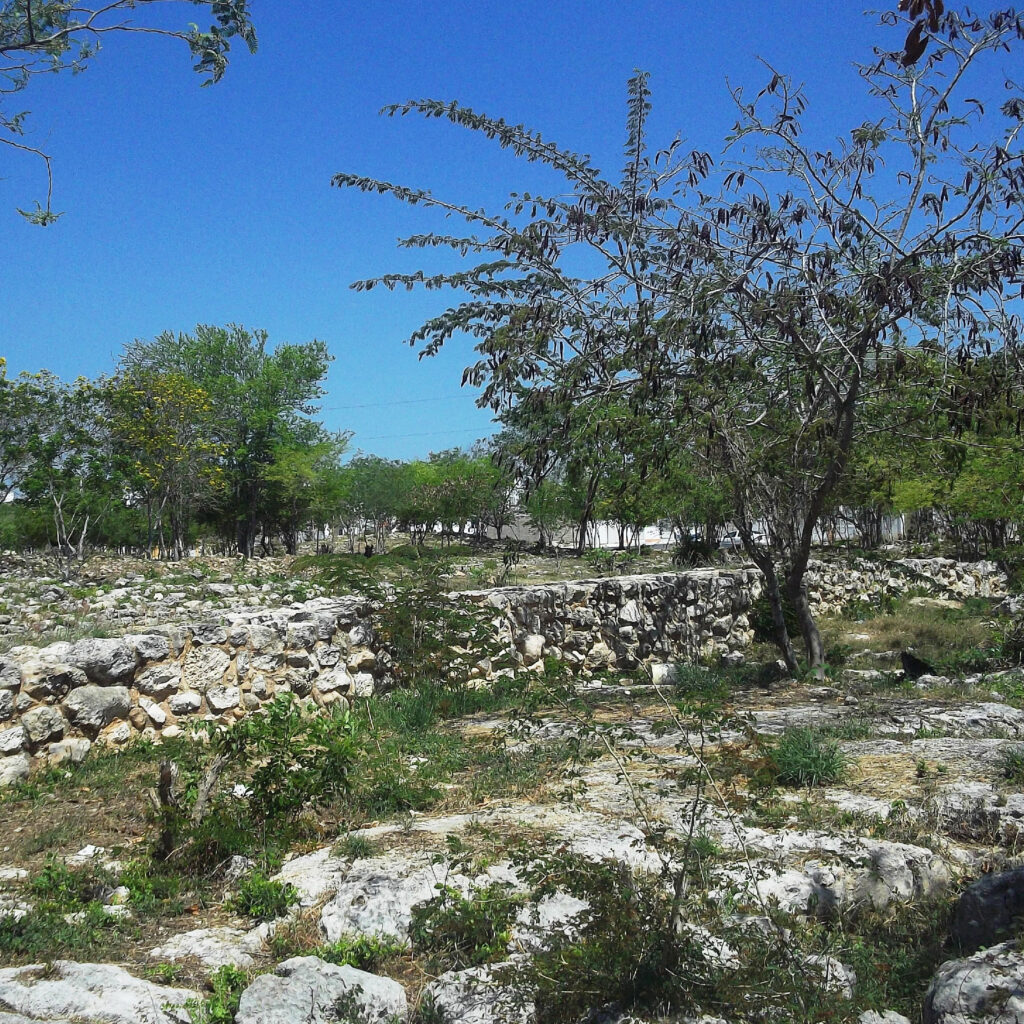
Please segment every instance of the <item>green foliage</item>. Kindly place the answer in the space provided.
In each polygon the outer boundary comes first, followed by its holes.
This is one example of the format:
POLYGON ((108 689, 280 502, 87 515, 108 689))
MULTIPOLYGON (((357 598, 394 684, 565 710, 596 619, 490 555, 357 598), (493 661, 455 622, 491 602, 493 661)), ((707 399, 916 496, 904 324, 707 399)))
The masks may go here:
POLYGON ((299 892, 292 884, 275 881, 258 872, 254 872, 246 877, 240 882, 237 892, 231 901, 232 908, 258 921, 270 921, 285 915, 290 907, 299 901, 299 892))
POLYGON ((384 965, 404 955, 407 951, 407 944, 382 936, 360 935, 344 935, 335 943, 318 948, 314 954, 325 961, 340 965, 346 965, 372 973, 380 973, 384 965))
POLYGON ((1001 776, 1014 784, 1024 783, 1024 747, 1020 746, 1006 747, 1000 754, 998 765, 1001 776))
POLYGON ((40 871, 29 881, 28 890, 31 895, 45 905, 64 910, 76 909, 101 900, 113 887, 109 874, 89 864, 78 868, 72 868, 51 856, 40 871))
POLYGON ((101 956, 104 951, 116 947, 126 932, 130 934, 132 926, 120 919, 106 913, 99 902, 93 901, 79 906, 71 920, 67 919, 67 911, 49 903, 36 907, 19 919, 12 915, 0 916, 0 957, 5 961, 19 959, 55 959, 61 956, 101 956))
POLYGON ((238 1010, 241 996, 251 979, 247 972, 231 965, 223 965, 208 978, 208 986, 213 992, 202 1002, 191 1000, 184 1004, 192 1024, 233 1024, 238 1010))
POLYGON ((351 833, 342 837, 335 846, 332 852, 334 856, 353 860, 366 858, 376 855, 376 845, 366 837, 355 833, 351 833))
POLYGON ((522 905, 522 897, 512 893, 503 884, 492 884, 475 890, 467 897, 449 885, 440 886, 436 897, 413 908, 410 926, 410 939, 414 950, 426 957, 432 971, 461 970, 506 958, 514 919, 522 905))
POLYGON ((835 741, 824 739, 814 730, 807 728, 790 728, 785 731, 769 751, 775 781, 782 786, 808 787, 831 783, 841 780, 845 770, 845 758, 835 741))

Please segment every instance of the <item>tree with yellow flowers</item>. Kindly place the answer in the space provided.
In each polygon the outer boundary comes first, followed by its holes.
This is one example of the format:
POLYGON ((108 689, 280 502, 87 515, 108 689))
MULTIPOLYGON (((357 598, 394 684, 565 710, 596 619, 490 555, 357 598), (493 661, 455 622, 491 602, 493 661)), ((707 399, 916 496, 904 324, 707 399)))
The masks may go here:
POLYGON ((213 439, 213 401, 202 387, 182 374, 135 367, 110 381, 106 391, 111 414, 110 422, 116 449, 141 505, 145 508, 148 527, 148 549, 160 557, 181 558, 186 551, 189 529, 198 510, 214 501, 224 485, 224 473, 221 463, 225 446, 213 439))

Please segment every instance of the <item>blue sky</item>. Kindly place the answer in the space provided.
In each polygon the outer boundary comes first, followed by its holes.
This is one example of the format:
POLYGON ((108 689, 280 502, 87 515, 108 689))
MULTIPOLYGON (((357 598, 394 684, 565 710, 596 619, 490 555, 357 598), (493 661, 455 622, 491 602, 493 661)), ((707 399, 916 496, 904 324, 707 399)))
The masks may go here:
MULTIPOLYGON (((508 191, 534 188, 540 173, 485 140, 444 123, 378 117, 381 105, 413 98, 451 99, 539 130, 566 147, 591 154, 599 167, 615 172, 621 163, 626 80, 638 66, 650 72, 654 106, 651 140, 666 143, 678 132, 693 146, 717 151, 733 118, 725 81, 759 87, 766 77, 758 55, 807 84, 814 126, 824 139, 861 120, 851 103, 862 95, 851 61, 869 56, 871 44, 900 45, 896 33, 848 2, 601 0, 351 3, 334 0, 251 0, 261 48, 254 57, 237 51, 222 83, 202 90, 181 44, 153 37, 110 37, 86 73, 37 79, 17 100, 32 113, 30 139, 55 157, 55 208, 67 212, 53 228, 32 227, 14 212, 45 194, 43 167, 29 157, 0 148, 0 230, 5 243, 0 308, 0 349, 11 373, 45 367, 65 378, 111 372, 124 342, 206 323, 238 323, 268 330, 271 344, 323 339, 334 355, 322 417, 330 428, 355 430, 354 448, 403 459, 470 442, 491 432, 490 413, 475 409, 472 392, 458 387, 462 368, 471 358, 470 342, 453 342, 439 358, 421 361, 402 341, 420 322, 448 305, 444 293, 357 293, 348 287, 354 279, 426 265, 423 255, 396 249, 398 236, 444 226, 436 218, 388 199, 330 188, 331 174, 346 170, 426 188, 467 204, 498 206, 508 191)), ((164 17, 178 27, 197 13, 183 4, 169 4, 164 17)))

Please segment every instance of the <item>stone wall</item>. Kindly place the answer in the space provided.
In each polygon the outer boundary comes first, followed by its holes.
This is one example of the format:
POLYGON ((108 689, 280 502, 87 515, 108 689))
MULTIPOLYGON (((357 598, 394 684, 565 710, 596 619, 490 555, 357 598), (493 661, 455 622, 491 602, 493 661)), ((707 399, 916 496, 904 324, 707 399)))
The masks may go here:
POLYGON ((887 597, 894 597, 917 591, 936 597, 956 599, 975 597, 1001 597, 1006 595, 1006 576, 993 561, 965 563, 943 558, 907 558, 884 562, 856 559, 839 562, 812 562, 808 568, 807 579, 809 597, 817 614, 828 615, 854 605, 877 606, 887 597))
MULTIPOLYGON (((42 647, 18 646, 0 658, 0 786, 26 777, 33 760, 56 762, 83 757, 94 741, 121 744, 139 735, 155 739, 180 735, 183 725, 197 717, 232 722, 282 691, 310 698, 322 706, 355 696, 366 696, 390 682, 390 658, 375 643, 370 606, 363 600, 318 598, 286 609, 247 611, 225 615, 221 621, 166 626, 117 638, 92 638, 42 647)), ((550 655, 584 671, 730 656, 752 640, 747 612, 761 591, 760 574, 752 568, 730 570, 710 569, 497 589, 453 595, 489 616, 499 646, 511 652, 514 666, 534 670, 550 655)), ((855 601, 878 602, 882 596, 920 589, 942 596, 997 596, 1004 592, 1005 580, 991 562, 966 565, 933 558, 892 563, 814 564, 809 575, 813 602, 824 613, 855 601)), ((469 669, 471 678, 493 678, 496 669, 484 658, 469 669)))
MULTIPOLYGON (((555 657, 581 669, 632 668, 642 663, 706 659, 745 647, 753 639, 746 613, 760 592, 760 572, 747 568, 734 570, 698 569, 683 573, 655 574, 494 589, 458 595, 491 614, 498 640, 515 648, 514 659, 519 666, 538 668, 545 657, 555 657)), ((488 665, 482 664, 474 674, 486 674, 488 665)))
POLYGON ((41 647, 16 647, 0 658, 0 786, 27 776, 32 757, 54 762, 83 758, 93 741, 121 744, 137 736, 156 738, 180 735, 183 723, 198 716, 229 722, 260 706, 278 692, 292 692, 324 706, 354 695, 369 695, 387 675, 390 661, 377 647, 368 619, 370 608, 362 599, 317 599, 288 609, 229 614, 221 621, 169 626, 118 638, 93 638, 41 647))

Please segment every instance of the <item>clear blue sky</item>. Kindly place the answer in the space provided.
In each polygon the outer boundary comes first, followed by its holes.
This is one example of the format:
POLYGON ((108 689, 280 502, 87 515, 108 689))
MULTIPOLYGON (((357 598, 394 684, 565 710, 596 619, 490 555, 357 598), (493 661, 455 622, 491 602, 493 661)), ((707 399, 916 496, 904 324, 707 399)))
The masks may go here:
MULTIPOLYGON (((851 65, 879 41, 896 48, 900 39, 847 1, 599 0, 349 3, 329 0, 251 0, 261 47, 255 57, 240 49, 221 84, 201 89, 182 45, 152 37, 111 37, 85 74, 36 80, 17 104, 32 111, 30 141, 55 157, 55 208, 67 213, 53 228, 32 227, 14 212, 45 193, 42 165, 0 147, 0 228, 4 242, 0 343, 10 373, 47 367, 65 378, 110 372, 125 342, 207 323, 267 328, 272 343, 324 339, 334 356, 323 417, 329 427, 352 429, 361 450, 404 459, 471 442, 494 429, 458 382, 472 345, 454 342, 439 359, 421 361, 402 341, 423 319, 448 305, 444 293, 356 293, 348 287, 357 278, 424 265, 424 255, 396 249, 398 236, 440 226, 437 219, 385 198, 330 188, 331 175, 341 169, 423 187, 467 203, 497 205, 510 189, 531 188, 538 173, 487 141, 444 123, 378 117, 382 104, 414 98, 451 99, 532 127, 566 147, 589 153, 602 169, 620 167, 626 81, 636 66, 650 71, 654 98, 652 141, 661 144, 680 132, 690 145, 717 151, 733 119, 725 81, 760 87, 765 77, 758 55, 806 83, 823 140, 860 120, 848 104, 862 95, 851 65)), ((197 12, 183 4, 170 4, 165 17, 182 26, 197 12)))

